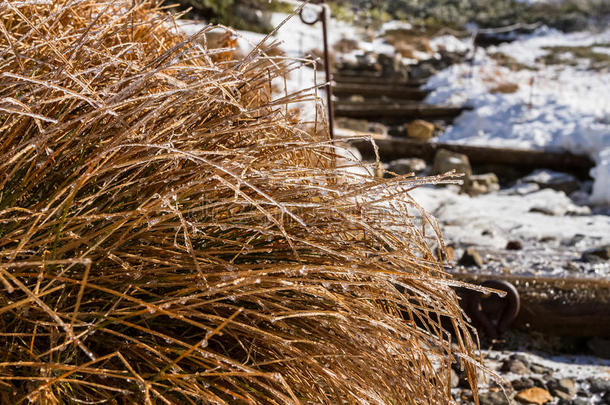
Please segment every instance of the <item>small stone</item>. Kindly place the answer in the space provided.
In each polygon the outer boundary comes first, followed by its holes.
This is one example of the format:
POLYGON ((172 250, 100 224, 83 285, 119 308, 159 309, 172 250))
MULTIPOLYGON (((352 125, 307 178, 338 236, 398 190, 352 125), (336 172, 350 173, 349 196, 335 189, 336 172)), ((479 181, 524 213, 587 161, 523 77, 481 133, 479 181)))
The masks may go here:
POLYGON ((576 246, 585 239, 585 235, 583 234, 576 233, 571 238, 567 239, 561 241, 561 245, 570 247, 574 247, 576 246))
POLYGON ((542 389, 548 390, 548 387, 546 382, 544 379, 534 376, 529 377, 531 378, 534 383, 535 387, 544 388, 542 389))
POLYGON ((525 377, 520 378, 522 379, 514 380, 511 383, 511 384, 514 390, 519 391, 530 388, 534 387, 534 383, 532 379, 525 377))
POLYGON ((588 250, 582 254, 582 260, 591 263, 601 263, 610 260, 610 245, 605 245, 592 249, 588 250))
POLYGON ((547 367, 537 364, 532 364, 530 367, 532 371, 533 372, 537 374, 547 374, 552 372, 553 371, 551 368, 547 367))
POLYGON ((394 173, 401 175, 409 173, 418 173, 426 169, 426 163, 424 160, 417 158, 406 158, 394 160, 389 163, 388 170, 394 173))
POLYGON ((578 180, 572 175, 565 173, 557 172, 550 170, 543 169, 535 171, 521 180, 524 182, 537 184, 541 188, 550 188, 559 191, 563 191, 565 194, 569 194, 581 188, 581 186, 578 180))
POLYGON ((553 396, 563 400, 570 400, 574 397, 571 395, 569 395, 569 394, 559 390, 552 390, 551 392, 553 396))
POLYGON ((505 360, 502 366, 501 371, 505 372, 509 372, 517 374, 528 374, 530 371, 526 365, 522 361, 514 359, 505 360))
POLYGON ((468 195, 472 196, 476 196, 488 193, 488 189, 483 185, 475 182, 476 183, 471 183, 467 186, 466 191, 468 195))
POLYGON ((337 126, 343 128, 363 132, 368 132, 369 128, 369 124, 368 121, 364 120, 341 117, 337 119, 337 126))
POLYGON ((555 211, 548 207, 542 206, 534 206, 529 209, 529 212, 535 213, 539 213, 550 216, 554 216, 559 215, 555 211))
POLYGON ((506 397, 503 392, 499 391, 494 392, 487 392, 479 394, 479 401, 481 405, 507 405, 511 403, 506 397))
POLYGON ((500 187, 498 177, 493 173, 484 173, 486 174, 471 175, 469 181, 466 185, 465 190, 469 195, 474 196, 487 193, 499 191, 500 187))
POLYGON ((391 126, 388 130, 388 134, 391 136, 400 137, 404 137, 406 132, 406 130, 404 126, 403 125, 399 125, 397 126, 391 126))
POLYGON ((473 399, 473 394, 471 390, 469 389, 463 389, 462 391, 461 389, 460 396, 459 394, 461 400, 465 401, 469 401, 473 399))
POLYGON ((577 389, 576 384, 573 379, 566 378, 565 378, 558 380, 556 389, 559 391, 566 393, 570 396, 570 398, 575 396, 577 392, 577 389))
POLYGON ((434 124, 420 119, 415 120, 408 124, 407 129, 407 133, 408 137, 415 139, 424 141, 428 140, 432 138, 434 134, 434 124))
POLYGON ((459 376, 456 372, 455 370, 451 369, 450 374, 451 372, 450 379, 451 388, 457 388, 459 385, 460 380, 459 376))
POLYGON ((517 240, 511 240, 510 242, 509 240, 506 246, 506 250, 522 250, 523 247, 521 242, 517 240))
POLYGON ((387 135, 388 133, 388 127, 380 123, 372 122, 368 124, 368 130, 370 133, 382 135, 387 135))
POLYGON ((436 152, 433 165, 433 174, 442 174, 454 170, 458 173, 461 173, 465 174, 466 179, 464 179, 465 184, 472 174, 472 169, 468 158, 466 155, 455 153, 445 149, 441 149, 436 152))
POLYGON ((591 378, 588 380, 590 384, 590 391, 594 393, 605 393, 610 392, 610 379, 600 378, 591 378))
POLYGON ((518 401, 522 403, 529 404, 542 405, 553 400, 553 398, 550 393, 546 390, 538 387, 533 387, 520 391, 515 397, 518 401))
POLYGON ((531 364, 528 357, 526 355, 519 353, 513 353, 515 354, 511 354, 509 358, 513 360, 519 360, 529 368, 531 364))
POLYGON ((483 261, 479 253, 475 249, 471 247, 466 249, 458 262, 459 265, 466 266, 475 266, 479 268, 483 266, 483 261))
POLYGON ((454 262, 455 258, 455 252, 453 247, 449 246, 448 245, 445 249, 445 257, 444 257, 447 262, 454 262))

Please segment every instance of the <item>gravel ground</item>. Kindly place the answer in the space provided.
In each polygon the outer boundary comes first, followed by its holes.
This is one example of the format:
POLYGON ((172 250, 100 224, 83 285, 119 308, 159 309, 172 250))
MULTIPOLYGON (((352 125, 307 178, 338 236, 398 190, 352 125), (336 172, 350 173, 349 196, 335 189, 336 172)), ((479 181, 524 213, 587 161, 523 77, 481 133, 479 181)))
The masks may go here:
MULTIPOLYGON (((524 403, 557 404, 567 405, 572 404, 610 404, 610 360, 586 355, 553 354, 537 351, 507 350, 482 350, 483 364, 497 376, 489 375, 479 384, 480 392, 481 405, 519 404, 524 403)), ((472 392, 466 386, 463 375, 457 369, 453 379, 452 395, 458 404, 472 404, 472 392)))

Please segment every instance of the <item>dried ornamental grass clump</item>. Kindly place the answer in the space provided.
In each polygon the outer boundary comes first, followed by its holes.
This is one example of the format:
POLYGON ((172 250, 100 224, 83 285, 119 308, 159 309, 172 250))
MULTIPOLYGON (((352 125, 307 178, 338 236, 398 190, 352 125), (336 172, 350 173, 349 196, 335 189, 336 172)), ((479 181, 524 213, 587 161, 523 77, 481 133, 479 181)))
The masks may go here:
POLYGON ((242 60, 227 61, 227 49, 206 49, 203 33, 191 39, 177 33, 173 20, 150 2, 96 0, 60 1, 5 1, 0 4, 0 344, 0 403, 17 403, 280 404, 297 403, 449 403, 449 365, 459 357, 473 375, 473 343, 449 280, 433 257, 424 228, 412 215, 420 210, 406 192, 423 180, 355 178, 345 182, 346 171, 339 176, 327 137, 306 129, 288 114, 287 104, 309 98, 298 94, 273 99, 269 84, 293 66, 281 57, 270 58, 260 46, 242 60), (452 334, 440 324, 441 317, 451 326, 452 334))

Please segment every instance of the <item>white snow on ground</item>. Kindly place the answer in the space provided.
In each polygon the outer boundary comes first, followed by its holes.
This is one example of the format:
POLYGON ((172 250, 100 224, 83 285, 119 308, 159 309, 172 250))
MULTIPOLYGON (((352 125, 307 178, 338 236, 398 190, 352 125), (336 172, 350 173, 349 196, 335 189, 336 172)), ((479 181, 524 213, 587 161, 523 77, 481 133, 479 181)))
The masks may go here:
MULTIPOLYGON (((566 34, 544 27, 531 35, 523 36, 515 42, 478 51, 473 65, 465 63, 454 65, 431 78, 427 87, 435 89, 426 101, 432 103, 469 104, 475 109, 464 114, 437 140, 447 142, 530 149, 569 150, 576 153, 589 154, 597 165, 592 174, 595 179, 591 200, 595 204, 610 205, 610 75, 606 72, 596 72, 586 69, 586 64, 574 67, 565 65, 547 66, 536 65, 535 60, 546 53, 545 46, 589 46, 600 44, 593 49, 610 50, 605 44, 610 43, 610 30, 598 34, 586 33, 566 34), (512 71, 499 65, 488 54, 501 51, 523 64, 535 66, 537 70, 512 71), (519 88, 511 94, 489 92, 500 84, 516 84, 519 88)), ((282 25, 274 36, 282 42, 280 48, 288 57, 301 58, 312 50, 323 49, 321 24, 305 25, 297 15, 284 22, 288 14, 274 13, 271 20, 274 26, 282 25)), ((347 22, 331 19, 329 37, 330 46, 344 38, 358 40, 359 49, 336 57, 352 60, 368 51, 393 55, 396 51, 379 36, 369 42, 362 31, 347 22)), ((313 69, 302 67, 291 74, 286 83, 288 93, 322 84, 325 80, 323 72, 314 73, 313 69)), ((469 42, 447 35, 430 40, 432 48, 465 52, 469 42)), ((239 46, 243 53, 248 52, 266 36, 240 30, 239 46)), ((191 34, 204 27, 202 23, 183 23, 180 28, 191 34)), ((300 108, 305 119, 310 119, 314 114, 313 104, 300 108)), ((394 22, 384 25, 383 30, 409 27, 402 23, 394 22)))
POLYGON ((545 54, 544 46, 588 46, 610 42, 610 30, 597 34, 586 33, 566 34, 545 28, 532 35, 526 36, 512 43, 486 50, 478 49, 473 65, 465 63, 454 65, 434 76, 428 83, 428 87, 434 89, 426 101, 432 103, 469 104, 475 110, 462 114, 438 140, 446 142, 526 149, 566 150, 590 155, 597 165, 592 174, 595 180, 591 200, 593 204, 610 205, 610 75, 605 71, 597 72, 578 66, 557 65, 551 66, 536 65, 537 70, 524 70, 512 71, 499 65, 488 54, 495 52, 505 53, 521 63, 534 65, 537 57, 545 54), (505 83, 516 84, 519 88, 512 94, 494 93, 489 91, 505 83))
POLYGON ((410 192, 411 196, 428 212, 432 214, 443 223, 443 235, 447 240, 458 241, 464 245, 474 245, 503 250, 509 240, 540 239, 551 237, 559 239, 568 239, 578 233, 597 240, 600 245, 610 243, 610 216, 590 215, 581 207, 575 206, 564 193, 548 189, 532 192, 523 196, 515 190, 511 190, 471 197, 465 194, 459 194, 451 188, 421 187, 410 192), (482 234, 481 230, 488 230, 488 234, 482 234))
MULTIPOLYGON (((605 377, 610 376, 610 360, 584 355, 556 355, 550 356, 545 354, 520 351, 515 351, 510 354, 521 356, 531 363, 543 366, 553 370, 553 377, 557 379, 564 378, 605 377)), ((498 361, 489 360, 492 358, 496 359, 505 357, 505 353, 497 350, 484 350, 482 352, 485 357, 484 363, 489 366, 498 368, 502 364, 498 361)), ((503 376, 508 380, 519 379, 523 375, 512 373, 507 373, 503 376)))

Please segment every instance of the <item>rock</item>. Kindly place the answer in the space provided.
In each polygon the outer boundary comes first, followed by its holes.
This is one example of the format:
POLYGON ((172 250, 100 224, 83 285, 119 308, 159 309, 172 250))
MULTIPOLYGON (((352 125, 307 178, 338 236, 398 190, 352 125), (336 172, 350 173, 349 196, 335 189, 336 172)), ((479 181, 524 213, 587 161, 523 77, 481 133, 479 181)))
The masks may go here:
POLYGON ((393 125, 395 126, 390 126, 388 130, 388 134, 391 136, 400 137, 404 137, 406 133, 406 128, 402 125, 393 125))
POLYGON ((451 375, 450 376, 450 380, 451 388, 457 388, 459 385, 460 380, 459 376, 455 370, 451 369, 450 371, 451 375))
POLYGON ((498 84, 494 87, 489 90, 490 94, 498 93, 507 94, 511 94, 517 92, 519 88, 519 85, 515 83, 508 82, 504 82, 498 84))
POLYGON ((588 250, 582 254, 582 260, 586 262, 593 263, 599 263, 610 260, 610 245, 605 245, 592 249, 588 250))
POLYGON ((518 240, 510 240, 512 241, 508 241, 506 246, 506 250, 522 250, 523 247, 521 242, 518 240))
POLYGON ((552 372, 553 371, 551 368, 547 367, 537 364, 532 364, 530 367, 531 371, 537 374, 547 374, 552 372))
POLYGON ((531 364, 529 359, 526 355, 519 353, 514 353, 509 356, 509 359, 514 360, 518 360, 522 362, 525 366, 529 368, 531 364))
MULTIPOLYGON (((468 389, 471 387, 465 370, 457 370, 456 368, 452 368, 457 372, 459 376, 459 382, 458 386, 464 389, 468 389)), ((485 372, 479 369, 476 370, 478 386, 482 387, 487 380, 487 376, 485 372)))
POLYGON ((593 354, 599 357, 610 359, 610 339, 606 339, 595 337, 588 340, 587 345, 593 354))
POLYGON ((514 359, 506 359, 501 367, 501 371, 505 372, 509 372, 517 374, 526 374, 531 373, 529 369, 522 361, 514 359))
POLYGON ((368 131, 374 134, 387 135, 388 133, 388 128, 384 124, 373 122, 372 122, 368 124, 368 131))
POLYGON ((597 378, 593 377, 588 379, 588 381, 590 384, 590 391, 594 393, 602 393, 604 394, 610 392, 610 379, 602 378, 597 378))
POLYGON ((551 380, 549 383, 549 387, 552 395, 561 399, 571 399, 576 396, 577 390, 576 384, 573 379, 566 378, 558 380, 551 380))
POLYGON ((487 173, 485 174, 475 175, 471 175, 469 183, 466 186, 466 191, 469 195, 474 196, 488 193, 498 191, 500 189, 498 177, 493 173, 487 173))
POLYGON ((355 103, 363 103, 365 100, 363 96, 361 95, 350 95, 349 100, 350 102, 355 103))
POLYGON ((568 405, 589 405, 592 403, 588 400, 583 398, 576 398, 566 403, 570 404, 568 405))
POLYGON ((540 188, 537 184, 531 183, 522 183, 514 186, 509 190, 510 194, 517 195, 526 195, 540 190, 540 188))
POLYGON ((364 120, 356 119, 351 118, 339 117, 336 124, 338 128, 339 127, 356 131, 365 132, 369 132, 369 125, 368 121, 364 120))
POLYGON ((507 405, 511 403, 506 397, 503 392, 499 391, 494 392, 487 392, 479 394, 479 401, 481 405, 507 405))
POLYGON ((563 246, 574 247, 584 240, 585 240, 585 235, 583 234, 577 233, 569 239, 565 239, 561 241, 561 245, 563 246))
POLYGON ((468 184, 466 191, 471 196, 476 196, 480 195, 485 194, 488 192, 487 188, 483 185, 479 183, 475 183, 473 184, 468 184))
POLYGON ((419 64, 412 67, 410 73, 410 77, 414 79, 424 79, 428 78, 433 75, 437 72, 433 65, 430 63, 424 62, 419 63, 419 64))
POLYGON ((550 216, 561 216, 556 211, 548 207, 542 206, 535 206, 531 208, 530 207, 529 212, 535 213, 539 213, 550 216))
POLYGON ((534 383, 534 386, 540 388, 547 390, 548 390, 548 387, 546 382, 544 379, 534 376, 529 377, 531 378, 534 383))
POLYGON ((459 397, 462 401, 470 401, 473 399, 473 395, 471 390, 469 389, 464 389, 462 390, 461 391, 459 397))
POLYGON ((522 403, 529 404, 542 405, 553 400, 553 398, 550 393, 546 390, 538 387, 533 387, 520 391, 515 397, 518 401, 522 403))
POLYGON ((511 383, 511 384, 514 390, 519 391, 534 387, 535 386, 533 380, 530 380, 532 379, 525 377, 523 377, 515 381, 514 379, 511 383))
POLYGON ((574 396, 559 390, 552 390, 551 392, 553 396, 560 399, 561 400, 571 400, 574 396))
POLYGON ((458 173, 464 173, 464 186, 469 183, 472 172, 471 166, 468 157, 462 154, 452 152, 444 149, 437 150, 434 160, 432 174, 442 174, 454 170, 458 173))
POLYGON ((389 77, 396 79, 401 79, 406 80, 409 74, 409 67, 401 62, 402 60, 399 55, 393 55, 379 54, 377 61, 380 66, 384 76, 389 77))
POLYGON ((580 206, 589 204, 590 202, 590 194, 585 191, 581 190, 576 191, 569 194, 569 197, 575 204, 580 206))
POLYGON ((450 262, 454 262, 455 258, 455 254, 454 249, 452 246, 447 246, 445 249, 445 258, 444 256, 445 261, 450 262))
POLYGON ((536 170, 529 175, 522 179, 522 182, 527 183, 535 183, 541 188, 549 188, 569 194, 581 188, 581 186, 578 180, 573 176, 569 174, 544 169, 542 170, 536 170))
POLYGON ((558 381, 558 389, 571 395, 571 396, 575 396, 577 391, 577 389, 575 381, 569 378, 563 378, 558 381))
POLYGON ((426 163, 424 160, 417 158, 405 158, 392 161, 389 163, 388 170, 395 173, 400 175, 410 173, 418 173, 422 171, 426 168, 426 163))
POLYGON ((483 261, 479 253, 475 249, 471 247, 466 249, 458 262, 459 265, 466 266, 475 266, 479 268, 483 266, 483 261))
POLYGON ((420 119, 412 121, 408 124, 407 129, 407 134, 409 138, 426 141, 432 138, 434 134, 434 124, 420 119))

